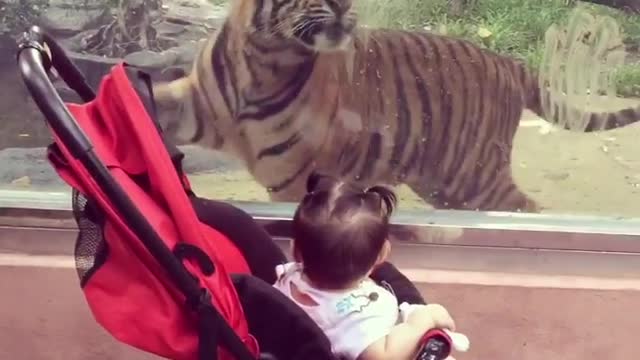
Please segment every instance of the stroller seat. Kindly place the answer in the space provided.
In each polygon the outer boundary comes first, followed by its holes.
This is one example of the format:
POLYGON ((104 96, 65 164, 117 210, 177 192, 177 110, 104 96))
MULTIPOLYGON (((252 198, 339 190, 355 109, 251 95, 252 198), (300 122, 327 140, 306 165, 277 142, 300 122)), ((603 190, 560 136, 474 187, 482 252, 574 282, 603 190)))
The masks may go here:
MULTIPOLYGON (((249 332, 257 339, 262 353, 270 355, 275 359, 288 359, 329 360, 333 358, 329 341, 318 326, 309 318, 305 312, 289 299, 266 282, 247 273, 235 273, 230 276, 241 303, 249 328, 249 332)), ((125 69, 133 87, 142 101, 146 109, 159 129, 155 104, 152 93, 150 80, 147 74, 131 67, 125 69)), ((188 191, 196 212, 200 221, 213 228, 213 224, 207 223, 211 216, 205 212, 207 208, 205 203, 210 200, 197 197, 192 191, 188 191)), ((181 173, 180 164, 184 154, 175 146, 169 142, 165 141, 168 152, 177 170, 181 173)), ((247 243, 239 242, 233 242, 243 256, 247 254, 255 257, 255 249, 243 248, 247 243)), ((248 268, 258 259, 247 259, 248 268)))

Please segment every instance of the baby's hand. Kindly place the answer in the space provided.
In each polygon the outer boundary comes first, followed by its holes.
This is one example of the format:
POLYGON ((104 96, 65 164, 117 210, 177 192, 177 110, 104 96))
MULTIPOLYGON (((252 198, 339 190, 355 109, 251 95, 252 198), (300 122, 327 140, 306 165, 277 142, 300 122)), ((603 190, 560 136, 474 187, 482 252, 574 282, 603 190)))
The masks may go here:
MULTIPOLYGON (((455 323, 446 309, 442 306, 437 304, 421 305, 412 305, 404 303, 400 305, 400 309, 402 317, 407 320, 394 326, 386 337, 380 339, 368 347, 361 355, 360 359, 367 360, 396 359, 410 359, 415 358, 416 354, 424 344, 423 343, 425 334, 432 329, 443 329, 444 332, 455 329, 455 323)), ((451 342, 455 341, 453 337, 451 342)), ((451 344, 456 348, 455 344, 451 344)))
POLYGON ((454 331, 455 329, 455 323, 454 321, 448 312, 443 306, 438 304, 418 305, 411 305, 403 302, 399 307, 403 321, 414 324, 419 326, 423 326, 427 325, 432 328, 448 329, 454 331))
MULTIPOLYGON (((408 322, 420 326, 428 325, 430 329, 435 328, 445 329, 444 331, 450 336, 454 349, 458 351, 464 352, 468 351, 470 344, 468 339, 465 335, 455 332, 455 323, 446 309, 442 306, 438 304, 420 305, 413 305, 406 303, 402 303, 399 308, 403 322, 408 322)), ((446 360, 455 360, 452 358, 446 360)))
POLYGON ((448 312, 442 305, 436 304, 421 305, 409 304, 405 302, 399 306, 401 317, 403 322, 409 322, 417 324, 427 324, 431 325, 431 328, 437 328, 455 330, 455 323, 454 321, 448 312))

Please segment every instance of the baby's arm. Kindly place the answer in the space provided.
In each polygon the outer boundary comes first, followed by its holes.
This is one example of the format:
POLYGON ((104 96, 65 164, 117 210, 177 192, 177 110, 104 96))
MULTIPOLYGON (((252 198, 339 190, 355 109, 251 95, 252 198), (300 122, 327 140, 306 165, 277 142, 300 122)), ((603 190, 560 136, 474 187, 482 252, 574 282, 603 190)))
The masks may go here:
POLYGON ((455 330, 455 324, 448 312, 443 306, 436 304, 428 304, 430 305, 421 306, 412 311, 404 322, 395 326, 386 337, 382 338, 366 348, 364 352, 358 357, 358 360, 411 360, 415 358, 419 350, 421 339, 428 330, 435 328, 439 328, 455 330))

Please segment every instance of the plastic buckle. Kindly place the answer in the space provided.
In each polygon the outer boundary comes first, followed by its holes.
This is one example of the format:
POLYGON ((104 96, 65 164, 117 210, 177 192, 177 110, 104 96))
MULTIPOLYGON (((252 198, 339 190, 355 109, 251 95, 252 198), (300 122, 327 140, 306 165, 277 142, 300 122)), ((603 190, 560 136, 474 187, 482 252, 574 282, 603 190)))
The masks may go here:
POLYGON ((205 308, 212 306, 212 298, 210 292, 205 288, 200 288, 200 295, 196 298, 187 298, 186 305, 195 312, 199 312, 205 308))

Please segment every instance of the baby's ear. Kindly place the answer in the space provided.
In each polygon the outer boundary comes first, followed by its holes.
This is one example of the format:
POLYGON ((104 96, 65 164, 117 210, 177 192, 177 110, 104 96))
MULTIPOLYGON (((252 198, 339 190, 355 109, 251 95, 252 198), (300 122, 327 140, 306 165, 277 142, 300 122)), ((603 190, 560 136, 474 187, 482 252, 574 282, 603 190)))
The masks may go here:
POLYGON ((295 245, 295 241, 291 241, 290 246, 290 250, 294 261, 299 263, 302 262, 302 258, 300 255, 300 254, 295 245))
POLYGON ((386 261, 390 253, 391 248, 391 244, 389 240, 386 240, 381 250, 375 265, 379 265, 386 261))

